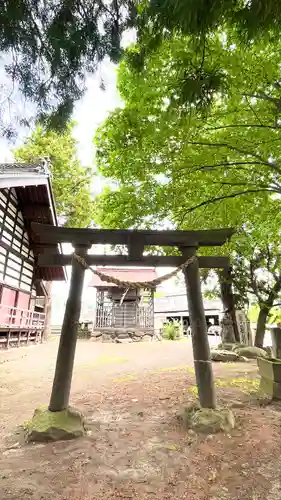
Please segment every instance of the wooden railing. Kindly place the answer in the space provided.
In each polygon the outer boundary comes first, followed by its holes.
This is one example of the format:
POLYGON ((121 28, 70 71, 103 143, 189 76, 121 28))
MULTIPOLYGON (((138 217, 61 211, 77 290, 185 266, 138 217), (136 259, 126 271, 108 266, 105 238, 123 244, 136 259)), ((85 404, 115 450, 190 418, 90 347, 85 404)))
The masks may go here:
POLYGON ((121 306, 113 304, 101 305, 96 307, 95 324, 95 328, 128 328, 132 327, 149 328, 153 327, 153 316, 150 307, 133 304, 124 304, 121 306))
POLYGON ((41 313, 30 310, 27 310, 0 304, 0 328, 16 329, 23 330, 43 330, 45 323, 45 313, 41 313))

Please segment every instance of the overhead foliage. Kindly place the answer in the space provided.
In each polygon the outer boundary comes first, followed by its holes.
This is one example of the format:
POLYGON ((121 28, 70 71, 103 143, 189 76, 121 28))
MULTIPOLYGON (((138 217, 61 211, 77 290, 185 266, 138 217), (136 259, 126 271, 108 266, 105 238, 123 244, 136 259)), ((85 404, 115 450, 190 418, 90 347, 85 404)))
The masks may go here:
POLYGON ((94 203, 91 193, 91 182, 93 174, 92 169, 81 165, 77 157, 77 143, 72 134, 74 123, 70 123, 64 132, 60 133, 53 131, 47 131, 39 126, 27 141, 15 151, 15 158, 19 161, 36 163, 39 158, 46 157, 50 159, 50 165, 52 173, 52 183, 54 191, 57 213, 62 219, 65 225, 71 227, 85 227, 92 223, 94 210, 94 203))
MULTIPOLYGON (((0 109, 0 129, 3 134, 10 135, 14 132, 15 116, 11 122, 7 119, 7 109, 13 101, 14 90, 18 87, 23 98, 35 104, 37 117, 49 126, 57 128, 64 127, 71 115, 75 101, 81 97, 85 90, 85 77, 96 70, 98 64, 107 57, 116 63, 122 55, 122 34, 127 30, 132 28, 136 31, 140 49, 132 54, 131 63, 139 69, 143 68, 150 53, 156 50, 164 40, 178 33, 192 36, 202 60, 208 43, 208 35, 219 28, 231 30, 239 43, 249 44, 252 40, 260 37, 264 39, 279 38, 279 29, 281 18, 281 5, 275 0, 253 0, 246 2, 238 0, 76 0, 71 2, 63 0, 46 0, 42 3, 35 0, 2 0, 0 7, 0 53, 4 61, 4 66, 0 83, 1 98, 0 109)), ((209 101, 209 89, 216 89, 224 83, 219 67, 207 69, 200 62, 186 81, 186 90, 189 96, 198 99, 203 104, 205 100, 209 101)), ((29 122, 19 114, 18 121, 25 125, 29 122)))
POLYGON ((203 208, 196 211, 196 220, 204 218, 203 225, 228 223, 231 206, 231 221, 236 225, 245 211, 240 208, 245 204, 251 210, 253 195, 257 206, 272 193, 281 194, 280 129, 280 102, 279 98, 280 58, 280 45, 258 44, 246 51, 232 45, 231 40, 219 34, 210 40, 204 64, 209 67, 220 67, 225 75, 225 92, 217 91, 207 113, 181 100, 178 84, 178 71, 174 70, 185 57, 189 64, 189 73, 197 62, 198 55, 193 51, 193 43, 188 39, 176 36, 172 41, 166 41, 157 52, 150 57, 145 70, 141 75, 133 70, 125 60, 121 65, 119 72, 119 90, 125 106, 113 112, 98 131, 96 138, 98 163, 101 174, 115 182, 115 188, 106 190, 100 198, 101 218, 108 226, 118 224, 118 213, 123 226, 154 217, 171 219, 179 228, 193 223, 189 213, 195 208, 203 208), (229 204, 219 203, 229 198, 229 204), (240 205, 235 202, 238 196, 240 205))
POLYGON ((244 34, 247 41, 262 34, 275 33, 279 34, 279 27, 281 19, 281 6, 273 0, 264 1, 260 0, 243 1, 238 0, 151 0, 146 2, 142 12, 142 19, 147 22, 150 21, 153 26, 153 32, 159 36, 164 36, 166 32, 181 31, 182 34, 188 35, 192 34, 198 36, 214 31, 219 26, 225 26, 229 28, 235 28, 239 34, 244 34))
MULTIPOLYGON (((237 270, 237 289, 242 297, 243 280, 247 276, 250 265, 255 265, 258 272, 256 292, 252 290, 251 294, 260 305, 270 300, 258 290, 261 269, 265 268, 264 256, 270 247, 272 262, 279 259, 278 248, 280 237, 281 153, 280 88, 280 44, 257 42, 246 51, 233 44, 232 36, 219 32, 210 36, 205 51, 203 64, 205 68, 219 68, 223 76, 223 85, 210 95, 210 100, 202 106, 196 102, 182 97, 185 92, 185 82, 198 64, 199 54, 195 52, 193 40, 177 35, 162 43, 157 52, 151 54, 142 73, 133 70, 129 60, 136 47, 128 50, 128 59, 121 64, 119 72, 119 90, 125 106, 114 111, 104 123, 96 135, 97 157, 100 173, 111 181, 112 188, 107 187, 98 200, 99 222, 108 227, 150 226, 168 219, 178 228, 210 229, 215 227, 234 226, 239 232, 227 249, 237 270), (258 256, 263 256, 258 265, 254 262, 258 256), (179 67, 182 71, 182 80, 178 79, 179 67), (186 61, 181 69, 180 61, 186 61)), ((271 262, 267 271, 271 275, 270 288, 275 282, 271 262)), ((219 253, 221 249, 208 249, 213 254, 219 253)))
POLYGON ((98 64, 107 56, 116 63, 122 52, 120 43, 122 32, 130 26, 136 13, 134 0, 91 0, 81 1, 49 0, 42 2, 35 0, 3 0, 0 6, 0 54, 5 57, 5 71, 13 85, 6 90, 0 111, 0 119, 2 123, 2 132, 9 134, 12 132, 11 127, 5 127, 5 102, 11 100, 14 86, 18 85, 23 98, 36 104, 38 117, 49 125, 58 128, 64 127, 71 115, 74 102, 82 96, 85 89, 85 75, 96 70, 98 64))
MULTIPOLYGON (((281 6, 273 0, 264 1, 260 0, 243 1, 239 0, 152 0, 140 2, 136 19, 136 24, 138 31, 138 37, 139 50, 131 59, 132 64, 138 69, 142 69, 149 55, 154 51, 158 49, 162 42, 177 34, 191 37, 196 43, 197 49, 203 48, 203 58, 204 56, 204 49, 208 43, 208 36, 219 29, 231 31, 238 44, 246 46, 254 40, 280 40, 281 6)), ((199 81, 203 74, 201 66, 196 66, 196 72, 199 81)))

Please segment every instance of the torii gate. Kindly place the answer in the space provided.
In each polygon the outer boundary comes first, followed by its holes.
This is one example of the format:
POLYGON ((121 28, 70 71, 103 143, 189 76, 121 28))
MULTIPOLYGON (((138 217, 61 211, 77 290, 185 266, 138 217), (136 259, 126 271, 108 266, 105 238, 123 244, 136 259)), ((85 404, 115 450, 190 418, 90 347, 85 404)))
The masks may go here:
POLYGON ((86 267, 81 264, 84 260, 87 265, 117 265, 176 267, 181 265, 189 259, 189 265, 183 268, 186 284, 187 295, 191 324, 195 372, 200 404, 202 408, 215 408, 216 400, 209 346, 201 289, 199 268, 229 268, 229 260, 225 257, 196 257, 197 249, 202 246, 222 246, 234 233, 234 229, 225 229, 189 231, 168 230, 164 231, 144 230, 119 230, 85 229, 68 228, 32 223, 31 226, 33 239, 39 254, 37 263, 39 267, 61 266, 72 265, 72 272, 69 293, 64 316, 53 384, 49 407, 50 411, 57 412, 68 408, 77 337, 77 333, 81 307, 81 298, 86 267), (87 255, 87 251, 94 244, 127 245, 128 249, 128 255, 87 255), (165 246, 176 247, 181 252, 181 256, 143 256, 144 246, 165 246), (52 249, 56 244, 71 243, 75 251, 74 255, 53 254, 52 249), (78 260, 73 256, 78 255, 78 260))

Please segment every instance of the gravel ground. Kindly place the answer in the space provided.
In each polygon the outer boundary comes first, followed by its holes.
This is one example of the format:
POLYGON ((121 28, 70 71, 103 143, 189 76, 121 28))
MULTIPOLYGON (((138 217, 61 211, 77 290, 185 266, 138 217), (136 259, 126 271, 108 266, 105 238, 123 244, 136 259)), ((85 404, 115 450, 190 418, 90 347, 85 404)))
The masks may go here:
POLYGON ((245 393, 245 385, 256 378, 256 363, 216 364, 214 369, 218 384, 219 403, 234 405, 237 424, 231 435, 198 436, 183 429, 177 417, 178 409, 194 401, 194 377, 192 369, 192 351, 190 341, 125 344, 102 344, 86 341, 78 342, 71 398, 71 403, 84 412, 90 430, 85 438, 67 442, 30 445, 23 445, 20 434, 15 434, 16 427, 31 417, 35 407, 48 403, 53 376, 58 342, 56 338, 43 345, 0 352, 0 396, 1 419, 0 500, 50 500, 90 500, 122 498, 144 500, 150 499, 161 500, 176 499, 201 500, 281 500, 280 474, 275 473, 280 467, 280 408, 278 404, 267 405, 256 397, 245 393), (234 388, 232 380, 240 381, 234 388))

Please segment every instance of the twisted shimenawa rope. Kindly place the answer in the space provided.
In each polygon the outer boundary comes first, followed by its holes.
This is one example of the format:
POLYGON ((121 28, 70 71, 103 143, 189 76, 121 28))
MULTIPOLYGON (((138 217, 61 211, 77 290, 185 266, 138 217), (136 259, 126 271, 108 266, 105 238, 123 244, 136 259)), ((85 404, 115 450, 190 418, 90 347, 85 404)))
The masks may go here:
POLYGON ((183 269, 192 263, 196 261, 196 256, 191 257, 177 268, 173 271, 155 279, 151 281, 138 282, 124 281, 101 272, 91 268, 83 258, 75 253, 74 252, 73 256, 77 261, 87 269, 88 269, 94 274, 98 276, 103 281, 108 283, 112 283, 120 287, 128 289, 154 289, 165 281, 171 278, 176 275, 179 271, 183 269))

